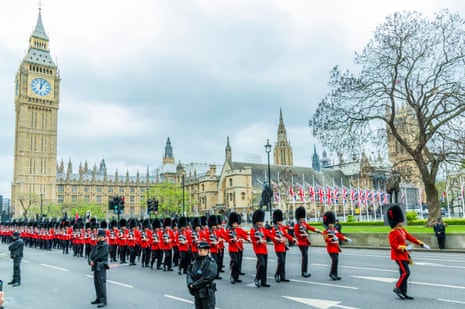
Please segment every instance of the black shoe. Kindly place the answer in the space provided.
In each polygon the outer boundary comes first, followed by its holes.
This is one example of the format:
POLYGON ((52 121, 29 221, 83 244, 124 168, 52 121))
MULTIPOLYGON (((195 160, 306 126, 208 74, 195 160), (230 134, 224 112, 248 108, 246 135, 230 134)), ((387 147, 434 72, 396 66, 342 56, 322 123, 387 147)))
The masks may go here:
POLYGON ((16 287, 20 286, 20 283, 17 282, 13 284, 12 287, 16 287))
POLYGON ((413 297, 408 295, 404 292, 402 292, 402 296, 403 295, 405 299, 412 300, 415 298, 413 297))
POLYGON ((13 280, 9 282, 8 281, 8 285, 16 284, 15 283, 15 281, 13 280))
POLYGON ((290 282, 290 280, 288 279, 281 279, 281 282, 290 282))
POLYGON ((240 279, 235 279, 235 281, 234 279, 235 283, 242 283, 242 280, 240 279))
POLYGON ((311 274, 309 273, 302 273, 302 277, 307 278, 311 276, 311 274))
POLYGON ((95 300, 90 303, 92 304, 99 304, 102 302, 99 300, 95 300))
POLYGON ((107 305, 102 303, 98 305, 97 308, 101 308, 106 307, 106 306, 107 305))
POLYGON ((168 271, 174 271, 174 269, 172 268, 168 268, 168 271))
POLYGON ((246 274, 242 272, 238 273, 241 275, 245 275, 246 274))
POLYGON ((270 287, 270 285, 266 283, 262 283, 261 286, 264 287, 270 287))
POLYGON ((338 280, 336 275, 332 274, 331 273, 330 278, 335 281, 338 280))
POLYGON ((222 280, 222 277, 218 276, 216 276, 215 279, 220 280, 222 280))
POLYGON ((258 279, 256 278, 255 277, 254 282, 255 285, 258 289, 260 287, 260 283, 258 279))
POLYGON ((399 298, 403 300, 404 298, 405 300, 403 293, 402 295, 402 291, 398 288, 394 288, 393 291, 399 298))

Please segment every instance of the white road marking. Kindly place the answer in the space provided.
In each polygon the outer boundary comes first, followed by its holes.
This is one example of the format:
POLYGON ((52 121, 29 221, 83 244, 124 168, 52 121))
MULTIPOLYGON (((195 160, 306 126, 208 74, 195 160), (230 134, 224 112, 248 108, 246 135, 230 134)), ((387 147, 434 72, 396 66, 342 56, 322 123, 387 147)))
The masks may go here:
POLYGON ((447 302, 461 304, 465 304, 465 302, 464 301, 460 301, 445 299, 438 298, 438 301, 447 302))
POLYGON ((356 287, 342 285, 325 283, 308 281, 295 279, 289 279, 290 281, 295 282, 308 284, 326 286, 338 288, 349 289, 357 290, 360 288, 356 287))
POLYGON ((194 302, 190 300, 185 299, 178 297, 166 294, 163 296, 169 298, 179 301, 186 303, 193 304, 194 304, 194 302))
MULTIPOLYGON (((113 284, 118 285, 129 288, 134 288, 134 286, 127 284, 123 283, 110 280, 105 280, 108 282, 113 284)), ((93 277, 92 275, 86 275, 86 277, 90 278, 94 278, 93 277)))
POLYGON ((42 266, 58 270, 62 271, 67 272, 70 270, 59 267, 54 266, 46 264, 39 264, 42 266))
MULTIPOLYGON (((440 287, 458 289, 465 289, 465 286, 450 285, 434 283, 422 282, 412 281, 408 281, 412 284, 422 285, 440 287)), ((357 278, 370 280, 388 283, 392 283, 397 281, 399 279, 397 278, 391 278, 379 277, 359 276, 351 276, 357 278)))
POLYGON ((283 296, 284 298, 297 302, 315 307, 319 309, 326 309, 334 307, 338 308, 349 309, 357 309, 359 308, 340 305, 341 301, 336 301, 320 299, 303 298, 297 297, 283 296))
MULTIPOLYGON (((353 266, 341 265, 342 268, 357 269, 373 271, 390 272, 397 273, 399 272, 391 269, 367 268, 369 267, 359 267, 353 266)), ((311 265, 326 267, 329 267, 329 264, 314 264, 312 263, 311 265)))
MULTIPOLYGON (((194 302, 190 300, 185 299, 171 295, 166 294, 163 296, 174 300, 175 300, 186 303, 193 304, 194 304, 194 302)), ((219 307, 215 307, 215 309, 220 309, 219 307)))

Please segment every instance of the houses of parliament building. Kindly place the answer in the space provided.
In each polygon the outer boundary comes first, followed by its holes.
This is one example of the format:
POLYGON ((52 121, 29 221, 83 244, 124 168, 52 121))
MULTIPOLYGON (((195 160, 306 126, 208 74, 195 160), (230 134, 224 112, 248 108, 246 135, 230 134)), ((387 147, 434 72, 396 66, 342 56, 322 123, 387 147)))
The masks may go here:
POLYGON ((288 190, 297 184, 303 185, 309 184, 322 186, 335 183, 341 186, 352 186, 355 180, 366 183, 367 187, 374 187, 373 182, 369 178, 374 169, 384 168, 381 160, 358 160, 349 164, 344 164, 345 168, 328 168, 332 165, 324 152, 321 161, 314 150, 311 167, 294 167, 292 148, 287 138, 282 111, 280 111, 277 136, 273 149, 272 163, 269 176, 267 164, 234 161, 229 137, 225 139, 224 160, 223 165, 176 162, 170 137, 166 142, 164 155, 161 166, 157 169, 140 174, 131 175, 127 172, 120 175, 117 171, 109 173, 104 160, 91 166, 86 162, 73 166, 71 159, 67 162, 57 159, 57 134, 58 112, 60 104, 60 73, 50 54, 48 36, 44 28, 40 10, 37 21, 29 40, 29 48, 18 69, 15 79, 15 114, 14 170, 11 191, 12 217, 21 217, 27 204, 38 203, 39 199, 51 204, 92 203, 107 208, 108 200, 115 195, 125 196, 125 216, 143 216, 146 212, 146 194, 151 187, 161 182, 168 181, 182 186, 190 200, 187 209, 188 214, 225 213, 234 210, 246 215, 250 213, 258 206, 263 185, 271 178, 273 189, 281 197, 273 199, 273 208, 281 208, 291 217, 294 208, 303 204, 310 207, 306 202, 292 200, 288 195, 288 190), (352 163, 353 169, 347 168, 352 163), (366 171, 365 179, 362 171, 366 171))

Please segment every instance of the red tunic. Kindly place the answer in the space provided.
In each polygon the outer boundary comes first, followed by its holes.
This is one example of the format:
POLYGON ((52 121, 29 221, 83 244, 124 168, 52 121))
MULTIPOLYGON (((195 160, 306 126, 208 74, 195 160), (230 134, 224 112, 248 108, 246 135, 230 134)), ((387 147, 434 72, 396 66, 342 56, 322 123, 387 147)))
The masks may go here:
POLYGON ((252 240, 253 248, 255 254, 261 254, 265 255, 268 254, 267 249, 267 238, 273 238, 273 236, 270 230, 263 228, 265 227, 257 228, 253 227, 250 231, 250 235, 252 240))
POLYGON ((327 229, 323 231, 323 236, 326 243, 327 252, 330 253, 337 253, 341 252, 341 250, 339 244, 339 239, 344 240, 346 240, 346 238, 343 234, 338 232, 337 230, 333 228, 334 229, 327 229))
POLYGON ((287 238, 289 242, 294 242, 294 238, 290 235, 288 234, 287 229, 282 225, 276 226, 278 225, 274 225, 272 230, 271 232, 272 236, 271 238, 274 244, 274 248, 275 252, 279 253, 282 252, 286 252, 286 247, 285 238, 287 238))
POLYGON ((319 230, 314 227, 308 224, 304 221, 297 223, 294 226, 294 234, 297 239, 297 245, 300 246, 310 246, 311 244, 310 240, 309 240, 307 231, 317 232, 319 230))
POLYGON ((418 245, 422 245, 422 242, 414 237, 410 234, 402 227, 398 228, 394 228, 390 231, 389 236, 389 240, 391 248, 391 260, 409 260, 409 255, 407 249, 407 245, 406 240, 407 240, 418 245))

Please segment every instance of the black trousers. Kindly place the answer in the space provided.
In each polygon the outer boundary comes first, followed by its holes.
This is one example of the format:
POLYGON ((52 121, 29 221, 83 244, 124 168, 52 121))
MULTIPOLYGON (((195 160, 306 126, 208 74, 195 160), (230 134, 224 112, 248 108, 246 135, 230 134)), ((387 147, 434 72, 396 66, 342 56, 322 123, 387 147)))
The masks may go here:
POLYGON ((95 270, 94 271, 94 283, 96 294, 96 298, 100 303, 107 304, 106 289, 106 270, 105 268, 99 271, 95 270))
POLYGON ((119 246, 116 245, 110 245, 109 247, 109 251, 110 259, 111 261, 116 262, 117 247, 119 246))
POLYGON ((330 275, 335 275, 337 278, 338 274, 338 258, 339 254, 337 253, 329 253, 329 255, 331 259, 332 262, 331 265, 330 275))
POLYGON ((404 260, 396 260, 397 265, 398 263, 400 275, 399 279, 396 284, 397 289, 398 287, 405 295, 407 292, 407 279, 408 279, 410 275, 410 271, 408 261, 404 260))
POLYGON ((133 265, 135 264, 136 252, 137 254, 136 250, 136 247, 134 246, 128 246, 129 260, 130 264, 133 265))
POLYGON ((446 238, 444 237, 437 237, 437 238, 439 249, 445 249, 445 242, 446 238))
POLYGON ((256 254, 257 259, 256 268, 256 279, 257 279, 262 282, 261 283, 262 285, 266 284, 267 280, 267 259, 268 255, 262 254, 256 254))
POLYGON ((301 272, 302 274, 306 274, 308 271, 308 251, 309 247, 307 246, 299 246, 299 247, 301 254, 302 258, 301 267, 301 272))
POLYGON ((120 262, 124 262, 125 264, 126 260, 127 250, 127 246, 120 246, 118 247, 120 258, 120 262))
POLYGON ((210 293, 212 294, 205 298, 195 297, 195 308, 198 309, 215 309, 215 304, 216 302, 215 295, 214 293, 210 293))
POLYGON ((180 258, 179 271, 180 273, 181 271, 184 275, 186 272, 187 268, 189 265, 188 255, 188 251, 179 251, 180 258))
POLYGON ((230 259, 231 277, 232 279, 237 280, 239 279, 240 268, 239 267, 239 259, 238 252, 229 252, 230 254, 230 259))
POLYGON ((277 267, 276 271, 275 276, 279 276, 280 279, 286 279, 285 262, 286 264, 286 252, 276 252, 277 258, 277 267))
POLYGON ((12 281, 16 283, 21 283, 20 266, 22 257, 16 257, 14 258, 13 259, 13 279, 12 281))
POLYGON ((164 266, 165 271, 167 267, 167 269, 172 269, 172 250, 170 249, 166 250, 163 250, 164 254, 164 260, 163 262, 164 266))
POLYGON ((141 248, 142 254, 142 262, 141 260, 142 266, 147 267, 149 266, 151 253, 151 248, 149 247, 145 248, 141 248))

